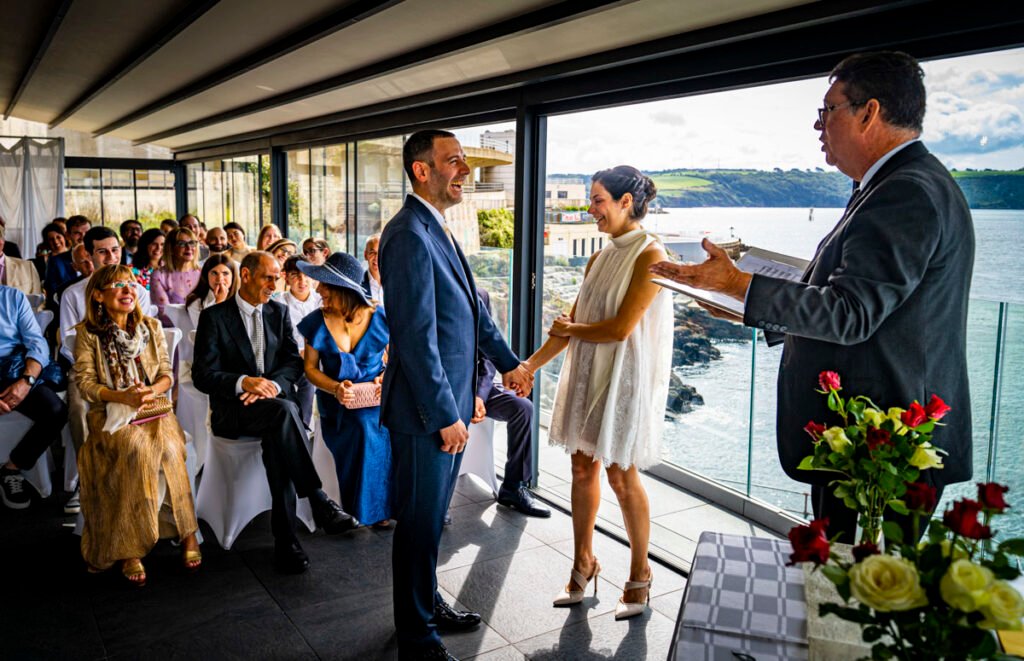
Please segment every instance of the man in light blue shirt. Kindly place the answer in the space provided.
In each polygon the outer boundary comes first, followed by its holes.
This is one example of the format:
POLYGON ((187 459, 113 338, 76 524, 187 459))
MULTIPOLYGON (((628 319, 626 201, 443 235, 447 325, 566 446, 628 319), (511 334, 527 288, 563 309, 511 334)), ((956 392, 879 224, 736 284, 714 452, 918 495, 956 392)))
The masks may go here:
POLYGON ((68 418, 67 407, 48 385, 39 379, 42 370, 49 362, 48 347, 25 294, 19 290, 6 286, 0 286, 0 417, 17 412, 32 420, 33 426, 11 451, 9 458, 0 468, 0 498, 7 507, 13 509, 26 509, 32 500, 25 490, 22 471, 31 469, 39 458, 58 437, 68 418))

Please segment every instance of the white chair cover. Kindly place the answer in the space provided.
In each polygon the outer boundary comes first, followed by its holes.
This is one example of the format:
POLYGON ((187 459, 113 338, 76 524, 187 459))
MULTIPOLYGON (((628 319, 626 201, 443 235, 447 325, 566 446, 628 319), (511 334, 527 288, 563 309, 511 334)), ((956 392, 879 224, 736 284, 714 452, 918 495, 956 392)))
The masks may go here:
POLYGON ((494 458, 493 441, 495 422, 490 418, 485 418, 482 422, 470 425, 469 432, 469 440, 464 451, 459 475, 472 474, 482 479, 490 488, 493 494, 497 496, 499 486, 496 478, 494 458))
POLYGON ((41 331, 45 331, 46 327, 50 324, 54 317, 54 313, 49 310, 39 310, 34 313, 37 322, 41 331))
MULTIPOLYGON (((222 548, 229 550, 240 533, 257 515, 271 508, 271 496, 262 459, 262 449, 260 439, 253 437, 243 437, 238 440, 211 435, 196 501, 197 517, 207 522, 222 548)), ((308 499, 303 498, 298 501, 298 517, 311 532, 316 529, 308 499)))
MULTIPOLYGON (((29 418, 16 411, 0 417, 0 466, 10 460, 10 454, 31 428, 33 423, 29 418)), ((51 473, 53 469, 53 465, 51 452, 48 448, 38 459, 32 469, 22 471, 23 476, 44 499, 52 494, 52 486, 51 473)))
MULTIPOLYGON (((175 328, 181 331, 183 335, 183 340, 180 345, 178 357, 179 363, 186 363, 190 365, 193 359, 193 325, 184 304, 169 304, 164 306, 164 312, 175 328)), ((191 381, 191 374, 182 370, 179 376, 179 381, 191 381)))
POLYGON ((199 468, 203 467, 208 449, 210 436, 209 417, 209 399, 207 395, 198 391, 192 382, 181 380, 179 384, 176 414, 183 429, 191 436, 195 449, 199 468))
MULTIPOLYGON (((31 308, 34 310, 38 310, 39 307, 44 303, 45 299, 44 294, 26 294, 27 298, 31 308)), ((52 321, 52 311, 50 318, 52 321)))
POLYGON ((326 446, 322 433, 321 417, 317 415, 314 422, 314 439, 312 451, 312 457, 315 468, 321 480, 323 489, 330 498, 344 507, 340 494, 340 488, 337 476, 335 461, 333 455, 326 446))

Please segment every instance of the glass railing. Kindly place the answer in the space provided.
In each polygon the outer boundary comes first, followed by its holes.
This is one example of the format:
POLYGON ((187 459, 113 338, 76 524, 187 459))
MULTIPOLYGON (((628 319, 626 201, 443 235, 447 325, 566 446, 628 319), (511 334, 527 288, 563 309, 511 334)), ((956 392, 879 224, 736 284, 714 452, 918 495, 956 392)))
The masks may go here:
MULTIPOLYGON (((782 471, 777 454, 775 434, 776 379, 782 346, 768 347, 756 331, 733 324, 718 323, 676 295, 676 330, 672 380, 663 439, 664 461, 801 518, 811 517, 809 485, 793 481, 782 471)), ((974 480, 947 488, 943 500, 976 495, 976 482, 994 480, 1010 485, 1010 500, 1019 504, 1000 520, 1000 537, 1024 534, 1024 442, 1019 431, 1024 427, 1024 304, 971 299, 968 323, 968 352, 974 456, 974 480)), ((545 367, 541 385, 541 421, 547 420, 553 402, 561 359, 545 367)), ((557 268, 546 271, 545 291, 551 276, 560 277, 557 268)), ((816 396, 810 385, 807 396, 816 396)))
POLYGON ((477 252, 466 256, 478 287, 487 291, 490 296, 491 314, 499 330, 507 341, 511 339, 512 273, 513 250, 509 249, 483 247, 477 252))

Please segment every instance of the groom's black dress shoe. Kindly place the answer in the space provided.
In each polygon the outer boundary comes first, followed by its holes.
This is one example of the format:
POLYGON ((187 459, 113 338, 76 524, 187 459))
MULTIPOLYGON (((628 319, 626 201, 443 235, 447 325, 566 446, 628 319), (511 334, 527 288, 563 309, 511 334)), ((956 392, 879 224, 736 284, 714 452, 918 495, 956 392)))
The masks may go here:
POLYGON ((454 609, 449 605, 443 601, 438 601, 435 605, 433 621, 437 628, 443 631, 459 631, 471 629, 477 627, 481 622, 481 617, 479 613, 468 611, 459 611, 454 609))
POLYGON ((317 526, 321 528, 328 534, 338 534, 355 528, 357 525, 353 517, 345 512, 338 504, 321 492, 321 498, 310 498, 314 521, 317 526))
POLYGON ((536 517, 547 518, 551 516, 551 510, 537 503, 525 483, 520 482, 514 489, 508 488, 503 484, 499 490, 498 497, 498 503, 505 506, 516 510, 526 515, 536 517))
POLYGON ((458 661, 458 659, 450 654, 443 644, 439 643, 424 648, 408 649, 400 647, 398 657, 400 661, 458 661))
POLYGON ((309 560, 301 547, 297 541, 291 541, 293 542, 276 545, 273 558, 273 563, 274 567, 278 572, 288 574, 299 574, 305 572, 310 566, 309 560))

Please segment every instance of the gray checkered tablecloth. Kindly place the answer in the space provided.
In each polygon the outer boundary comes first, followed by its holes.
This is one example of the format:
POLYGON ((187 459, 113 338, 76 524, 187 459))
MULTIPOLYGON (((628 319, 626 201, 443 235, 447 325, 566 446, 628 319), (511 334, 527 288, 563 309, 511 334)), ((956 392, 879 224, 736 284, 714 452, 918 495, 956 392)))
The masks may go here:
POLYGON ((804 576, 801 567, 785 567, 791 548, 789 541, 704 532, 699 540, 685 592, 669 659, 683 661, 778 661, 804 660, 808 659, 804 576))

